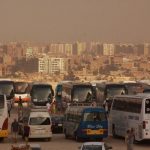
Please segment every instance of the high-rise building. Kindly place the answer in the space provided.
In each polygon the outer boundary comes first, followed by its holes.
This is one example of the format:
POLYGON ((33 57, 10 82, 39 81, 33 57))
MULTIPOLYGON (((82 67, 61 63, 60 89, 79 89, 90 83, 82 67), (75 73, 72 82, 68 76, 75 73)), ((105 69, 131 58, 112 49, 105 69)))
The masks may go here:
POLYGON ((71 44, 65 44, 65 53, 67 56, 71 56, 73 54, 72 50, 73 52, 73 45, 71 44))
POLYGON ((57 72, 59 73, 63 73, 62 74, 67 72, 68 68, 68 62, 67 64, 68 59, 64 58, 49 58, 49 74, 53 74, 57 72))
POLYGON ((144 55, 147 56, 150 54, 150 43, 145 43, 144 46, 144 55))
POLYGON ((38 68, 38 72, 40 72, 50 74, 60 73, 61 74, 66 73, 68 70, 68 59, 66 58, 48 57, 46 56, 42 58, 39 58, 38 68))
POLYGON ((48 73, 48 61, 47 57, 42 57, 44 58, 39 58, 38 63, 38 72, 44 73, 48 73))
POLYGON ((78 42, 76 43, 77 45, 77 55, 81 55, 86 49, 86 43, 84 42, 78 42))
POLYGON ((115 45, 113 44, 103 44, 103 55, 112 56, 114 55, 115 51, 115 45))
POLYGON ((32 47, 28 47, 26 50, 26 58, 29 58, 33 56, 33 51, 32 47))

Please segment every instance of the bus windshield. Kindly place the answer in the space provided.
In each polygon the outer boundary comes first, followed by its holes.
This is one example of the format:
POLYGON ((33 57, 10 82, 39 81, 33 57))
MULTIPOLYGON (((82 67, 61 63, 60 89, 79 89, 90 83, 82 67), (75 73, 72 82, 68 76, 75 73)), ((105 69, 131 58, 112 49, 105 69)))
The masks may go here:
POLYGON ((92 92, 92 88, 88 87, 76 87, 75 89, 74 87, 73 96, 73 101, 81 102, 86 101, 91 101, 92 99, 92 95, 93 97, 92 92))
POLYGON ((15 93, 18 94, 22 94, 27 93, 28 85, 28 83, 24 82, 16 82, 14 86, 15 86, 15 93))
POLYGON ((87 112, 85 113, 84 113, 83 117, 83 121, 106 121, 107 120, 106 115, 104 112, 89 112, 91 113, 87 112))
POLYGON ((141 84, 135 84, 137 83, 133 84, 135 83, 131 84, 125 84, 127 85, 128 93, 129 94, 133 94, 142 93, 143 92, 143 88, 141 84))
POLYGON ((0 82, 0 94, 3 94, 10 95, 13 90, 14 86, 13 88, 13 83, 11 82, 0 82))
POLYGON ((31 94, 33 99, 36 99, 38 101, 42 100, 47 101, 47 100, 52 98, 52 92, 50 86, 35 86, 35 88, 34 86, 31 94))
POLYGON ((32 117, 34 118, 30 118, 30 123, 28 124, 33 125, 50 125, 50 118, 46 117, 32 117))
POLYGON ((107 90, 107 97, 111 97, 117 95, 122 95, 126 93, 125 88, 121 87, 108 87, 107 90))

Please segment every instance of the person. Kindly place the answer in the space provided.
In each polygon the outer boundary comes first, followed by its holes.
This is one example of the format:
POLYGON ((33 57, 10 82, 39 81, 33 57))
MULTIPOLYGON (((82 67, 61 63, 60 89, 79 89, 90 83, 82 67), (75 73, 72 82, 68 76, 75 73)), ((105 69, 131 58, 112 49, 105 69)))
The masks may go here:
POLYGON ((51 105, 51 109, 52 113, 56 113, 56 101, 54 100, 51 105))
POLYGON ((30 128, 27 123, 26 123, 24 127, 24 136, 23 134, 26 144, 27 146, 28 144, 28 140, 30 132, 30 128))
POLYGON ((22 103, 22 99, 21 96, 19 96, 18 107, 21 108, 23 107, 22 103))
POLYGON ((95 114, 93 118, 94 118, 94 121, 101 121, 101 119, 99 113, 95 114))
POLYGON ((52 103, 53 99, 53 97, 51 93, 49 93, 48 98, 49 103, 52 103))
POLYGON ((130 144, 131 150, 133 150, 133 146, 135 135, 134 130, 135 129, 131 128, 130 133, 130 142, 131 146, 130 144))
POLYGON ((86 98, 86 102, 91 102, 92 98, 92 96, 91 92, 88 92, 86 98))
POLYGON ((127 146, 127 150, 133 150, 133 131, 128 129, 126 133, 125 140, 125 142, 127 146))
POLYGON ((8 106, 8 116, 10 117, 11 106, 12 105, 8 103, 7 108, 8 106))
POLYGON ((48 112, 50 112, 51 104, 49 102, 46 104, 48 112))
POLYGON ((130 149, 129 142, 130 130, 128 130, 126 131, 125 142, 127 146, 127 150, 130 150, 129 147, 130 149))
POLYGON ((15 144, 17 141, 17 137, 19 126, 19 125, 16 119, 15 118, 11 125, 11 130, 15 144))
POLYGON ((109 104, 107 98, 105 101, 104 99, 103 106, 107 114, 109 113, 109 104))
POLYGON ((96 101, 93 101, 91 105, 93 107, 97 107, 97 105, 96 101))

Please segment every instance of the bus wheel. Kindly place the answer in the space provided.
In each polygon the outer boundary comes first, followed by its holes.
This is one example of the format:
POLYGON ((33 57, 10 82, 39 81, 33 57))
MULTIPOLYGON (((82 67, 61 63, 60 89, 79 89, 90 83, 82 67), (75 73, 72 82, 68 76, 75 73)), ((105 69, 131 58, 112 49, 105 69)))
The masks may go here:
POLYGON ((115 139, 116 138, 115 125, 113 125, 112 128, 112 135, 115 139))

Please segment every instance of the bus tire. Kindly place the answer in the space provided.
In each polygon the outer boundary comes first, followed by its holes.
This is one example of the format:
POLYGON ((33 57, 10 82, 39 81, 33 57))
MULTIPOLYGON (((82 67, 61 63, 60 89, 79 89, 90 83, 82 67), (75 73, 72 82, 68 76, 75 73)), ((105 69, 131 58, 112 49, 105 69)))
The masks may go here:
POLYGON ((115 139, 117 136, 115 130, 115 125, 113 123, 112 128, 112 135, 115 139))

